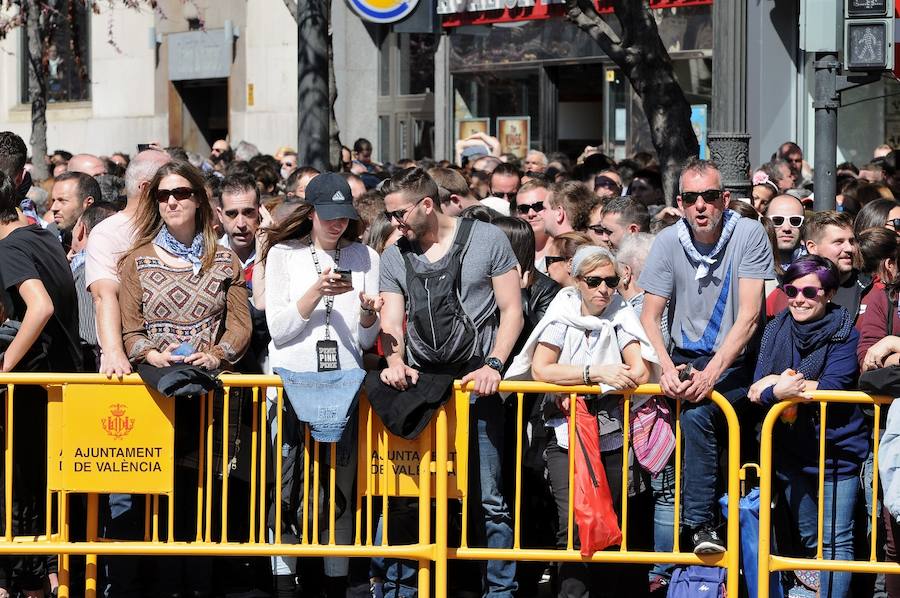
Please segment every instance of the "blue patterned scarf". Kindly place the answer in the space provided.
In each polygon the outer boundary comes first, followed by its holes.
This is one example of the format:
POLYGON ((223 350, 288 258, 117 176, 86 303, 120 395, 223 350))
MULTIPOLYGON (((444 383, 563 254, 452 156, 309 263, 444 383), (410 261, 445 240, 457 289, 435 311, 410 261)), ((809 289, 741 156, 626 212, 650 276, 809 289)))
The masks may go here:
POLYGON ((817 380, 824 370, 827 351, 830 345, 845 342, 853 330, 853 319, 848 311, 842 307, 830 303, 823 318, 810 322, 796 323, 788 308, 778 314, 765 328, 759 353, 759 363, 767 374, 779 374, 789 367, 805 375, 806 380, 817 380), (795 354, 799 359, 799 365, 795 367, 795 354))
POLYGON ((163 249, 179 258, 187 261, 191 263, 192 270, 195 275, 199 273, 202 265, 201 259, 203 255, 203 237, 201 233, 196 233, 189 248, 179 241, 170 233, 164 224, 153 240, 153 244, 163 249))
POLYGON ((722 232, 712 251, 707 255, 701 255, 694 245, 687 220, 683 218, 676 223, 679 240, 690 261, 697 264, 697 271, 694 280, 700 280, 706 277, 715 265, 720 255, 724 250, 741 216, 732 210, 725 210, 723 214, 723 225, 722 232))

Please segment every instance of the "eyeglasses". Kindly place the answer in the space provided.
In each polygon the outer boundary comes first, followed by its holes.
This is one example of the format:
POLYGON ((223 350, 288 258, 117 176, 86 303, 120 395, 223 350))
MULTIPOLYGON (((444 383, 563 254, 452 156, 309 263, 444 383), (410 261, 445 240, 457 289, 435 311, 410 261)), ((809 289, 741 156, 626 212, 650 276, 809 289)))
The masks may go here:
POLYGON ((616 276, 603 277, 597 276, 586 276, 581 278, 590 289, 597 288, 601 283, 605 283, 609 289, 615 288, 619 285, 620 277, 616 276))
POLYGON ((412 205, 404 209, 384 212, 385 217, 391 222, 395 220, 400 223, 405 224, 405 218, 407 213, 419 205, 427 196, 421 198, 412 205))
POLYGON ((537 214, 545 209, 544 203, 542 201, 538 201, 531 204, 520 204, 516 206, 516 209, 519 214, 524 215, 528 214, 529 211, 533 209, 537 214))
POLYGON ((603 235, 610 236, 613 234, 611 230, 605 227, 601 224, 597 224, 595 225, 589 225, 587 228, 593 232, 598 235, 603 235))
POLYGON ((517 195, 517 191, 509 192, 494 192, 492 189, 491 195, 495 197, 506 199, 511 202, 515 202, 517 195))
POLYGON ((893 218, 895 219, 890 219, 886 221, 885 226, 891 228, 896 231, 900 233, 900 218, 893 218))
POLYGON ((801 227, 804 221, 804 216, 800 215, 785 216, 781 215, 774 215, 769 217, 775 227, 779 227, 783 226, 786 220, 792 228, 797 228, 801 227))
POLYGON ((178 201, 183 201, 193 197, 194 193, 193 189, 189 187, 180 187, 172 189, 164 189, 160 188, 155 191, 155 198, 158 203, 163 203, 168 202, 170 196, 175 198, 178 201))
POLYGON ((814 299, 819 295, 824 293, 824 289, 820 287, 808 286, 800 288, 793 285, 785 285, 783 289, 786 295, 791 299, 796 298, 801 292, 803 296, 808 299, 814 299))
POLYGON ((568 258, 561 256, 545 256, 545 264, 548 269, 552 264, 559 262, 565 262, 568 258))
POLYGON ((594 187, 595 191, 601 188, 612 190, 618 193, 621 189, 620 185, 614 180, 610 178, 603 175, 598 175, 600 176, 595 177, 594 183, 594 187))
POLYGON ((685 206, 692 206, 700 197, 707 203, 711 203, 720 200, 722 197, 722 190, 718 189, 708 189, 708 190, 697 192, 681 192, 681 200, 685 206))

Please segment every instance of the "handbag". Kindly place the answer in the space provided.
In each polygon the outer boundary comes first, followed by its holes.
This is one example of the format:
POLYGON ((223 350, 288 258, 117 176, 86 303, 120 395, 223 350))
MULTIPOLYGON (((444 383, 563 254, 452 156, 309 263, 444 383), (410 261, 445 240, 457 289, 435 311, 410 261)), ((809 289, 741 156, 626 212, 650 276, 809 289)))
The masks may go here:
POLYGON ((595 552, 620 543, 622 536, 613 505, 611 495, 604 468, 600 456, 600 436, 596 418, 589 410, 583 397, 578 397, 575 428, 579 450, 575 450, 575 459, 574 518, 577 525, 580 542, 580 552, 583 557, 591 557, 595 552))

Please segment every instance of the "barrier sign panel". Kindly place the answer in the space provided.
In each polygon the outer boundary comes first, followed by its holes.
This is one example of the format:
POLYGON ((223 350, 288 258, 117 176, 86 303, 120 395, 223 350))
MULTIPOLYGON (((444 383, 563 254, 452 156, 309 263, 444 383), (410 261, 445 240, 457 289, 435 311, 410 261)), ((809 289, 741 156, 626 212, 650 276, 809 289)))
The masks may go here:
MULTIPOLYGON (((435 414, 430 425, 413 441, 389 434, 373 410, 372 415, 372 442, 370 454, 365 459, 359 458, 358 485, 358 495, 365 496, 367 486, 371 484, 370 492, 377 497, 386 483, 388 496, 418 497, 419 493, 419 479, 423 446, 436 447, 434 424, 435 414)), ((448 458, 452 465, 448 475, 448 497, 461 499, 466 481, 459 474, 458 455, 468 451, 468 396, 461 393, 455 393, 447 404, 448 442, 448 458)), ((369 404, 363 397, 360 404, 359 450, 362 454, 366 449, 366 420, 369 404)), ((435 497, 435 476, 431 476, 431 496, 435 497)), ((437 459, 436 449, 432 448, 432 461, 437 459)))
POLYGON ((89 493, 136 493, 167 494, 173 492, 174 452, 174 401, 149 390, 144 386, 66 385, 62 391, 61 406, 57 407, 61 422, 62 434, 60 440, 51 444, 48 484, 51 490, 64 490, 89 493))

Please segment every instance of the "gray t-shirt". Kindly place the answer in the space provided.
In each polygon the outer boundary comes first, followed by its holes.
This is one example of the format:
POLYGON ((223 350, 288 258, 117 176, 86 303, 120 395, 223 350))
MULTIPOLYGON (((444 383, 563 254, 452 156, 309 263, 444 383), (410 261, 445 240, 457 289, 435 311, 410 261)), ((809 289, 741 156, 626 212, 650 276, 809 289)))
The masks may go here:
MULTIPOLYGON (((767 235, 761 224, 751 219, 740 218, 726 247, 706 277, 695 281, 697 262, 690 260, 679 240, 677 226, 671 226, 662 231, 654 241, 638 283, 647 292, 669 299, 670 329, 672 341, 677 348, 706 355, 714 353, 735 322, 739 309, 739 278, 771 280, 775 278, 773 251, 767 235)), ((712 247, 694 242, 700 254, 708 254, 712 247)))
MULTIPOLYGON (((478 330, 483 355, 487 357, 494 346, 499 320, 496 316, 497 308, 491 279, 515 268, 518 263, 508 239, 502 231, 492 225, 476 220, 473 225, 469 242, 462 259, 461 276, 461 297, 463 310, 479 325, 478 330)), ((408 296, 406 280, 406 264, 396 244, 386 249, 381 258, 380 292, 392 292, 408 296)), ((417 243, 412 243, 413 251, 410 256, 414 268, 420 273, 445 267, 450 251, 434 263, 418 253, 420 249, 417 243)), ((410 365, 418 365, 407 355, 410 365)), ((457 235, 459 229, 457 220, 457 235)))

